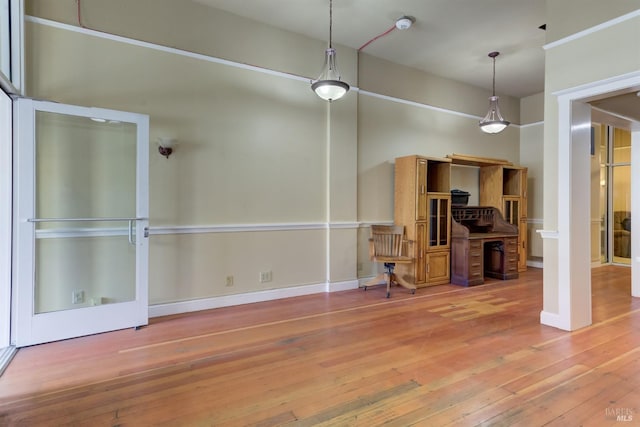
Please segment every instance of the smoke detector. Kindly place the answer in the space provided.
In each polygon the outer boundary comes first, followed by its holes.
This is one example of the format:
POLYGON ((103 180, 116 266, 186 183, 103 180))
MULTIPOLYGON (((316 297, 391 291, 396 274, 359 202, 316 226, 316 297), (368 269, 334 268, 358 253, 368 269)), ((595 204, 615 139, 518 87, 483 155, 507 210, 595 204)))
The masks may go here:
POLYGON ((396 21, 395 25, 397 29, 401 30, 405 30, 410 28, 415 21, 415 18, 410 16, 403 16, 396 21))

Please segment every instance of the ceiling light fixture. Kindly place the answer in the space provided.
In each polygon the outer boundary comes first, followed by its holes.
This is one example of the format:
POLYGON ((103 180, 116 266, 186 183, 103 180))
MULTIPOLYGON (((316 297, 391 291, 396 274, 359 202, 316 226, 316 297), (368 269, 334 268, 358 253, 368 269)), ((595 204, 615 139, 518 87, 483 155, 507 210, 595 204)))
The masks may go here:
POLYGON ((496 51, 488 54, 489 57, 493 59, 493 89, 492 96, 489 98, 490 102, 489 110, 484 118, 479 123, 481 130, 487 133, 494 134, 498 133, 505 129, 510 123, 503 118, 500 112, 498 101, 499 97, 495 95, 495 62, 496 58, 500 53, 496 51))
POLYGON ((341 77, 336 64, 336 52, 332 45, 332 0, 329 1, 329 47, 325 51, 325 61, 323 70, 317 80, 312 81, 311 88, 319 97, 330 102, 339 99, 347 93, 350 87, 346 82, 341 81, 341 77))

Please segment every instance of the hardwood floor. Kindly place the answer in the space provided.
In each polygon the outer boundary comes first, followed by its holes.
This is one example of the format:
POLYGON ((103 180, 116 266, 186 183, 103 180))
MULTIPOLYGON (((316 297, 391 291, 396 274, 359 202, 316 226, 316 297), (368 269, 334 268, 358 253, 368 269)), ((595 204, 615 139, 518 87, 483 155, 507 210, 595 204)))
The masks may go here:
POLYGON ((393 287, 391 299, 384 298, 385 287, 293 298, 155 319, 143 330, 126 330, 21 349, 0 380, 0 425, 147 426, 427 426, 541 426, 616 425, 626 416, 627 425, 640 425, 640 298, 630 297, 630 268, 609 266, 593 269, 593 326, 569 333, 539 324, 542 305, 542 270, 531 269, 513 281, 488 280, 485 285, 469 288, 447 285, 418 290, 414 296, 404 289, 393 287))

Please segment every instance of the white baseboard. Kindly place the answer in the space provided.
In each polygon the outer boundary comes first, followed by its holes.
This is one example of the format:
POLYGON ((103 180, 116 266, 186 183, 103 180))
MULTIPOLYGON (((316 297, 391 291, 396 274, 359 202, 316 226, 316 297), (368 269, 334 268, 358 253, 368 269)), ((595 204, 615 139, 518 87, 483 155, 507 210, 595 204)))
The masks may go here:
POLYGON ((351 281, 324 283, 278 289, 259 291, 248 293, 238 294, 169 303, 153 305, 149 306, 149 318, 185 313, 251 303, 319 293, 334 292, 358 288, 358 280, 351 281))
POLYGON ((541 311, 540 316, 540 322, 541 324, 565 330, 570 330, 563 323, 561 318, 559 314, 547 312, 545 311, 541 311))
POLYGON ((359 287, 359 280, 349 280, 351 281, 336 282, 332 282, 327 284, 326 292, 333 292, 349 290, 356 289, 359 287))
POLYGON ((527 266, 535 268, 543 268, 543 262, 541 261, 529 261, 528 259, 527 264, 527 266))

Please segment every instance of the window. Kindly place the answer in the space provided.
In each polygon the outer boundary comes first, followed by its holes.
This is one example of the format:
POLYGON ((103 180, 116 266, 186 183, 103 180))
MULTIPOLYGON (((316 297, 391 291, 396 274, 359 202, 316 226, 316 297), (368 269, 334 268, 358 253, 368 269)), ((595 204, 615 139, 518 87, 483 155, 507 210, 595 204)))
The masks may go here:
POLYGON ((602 126, 600 142, 600 209, 602 221, 601 228, 601 262, 608 263, 630 264, 631 258, 631 226, 630 222, 631 214, 631 133, 627 130, 611 126, 602 126))
POLYGON ((22 47, 23 39, 23 0, 0 0, 0 82, 5 89, 12 92, 16 92, 21 91, 23 79, 22 77, 23 51, 22 47))

